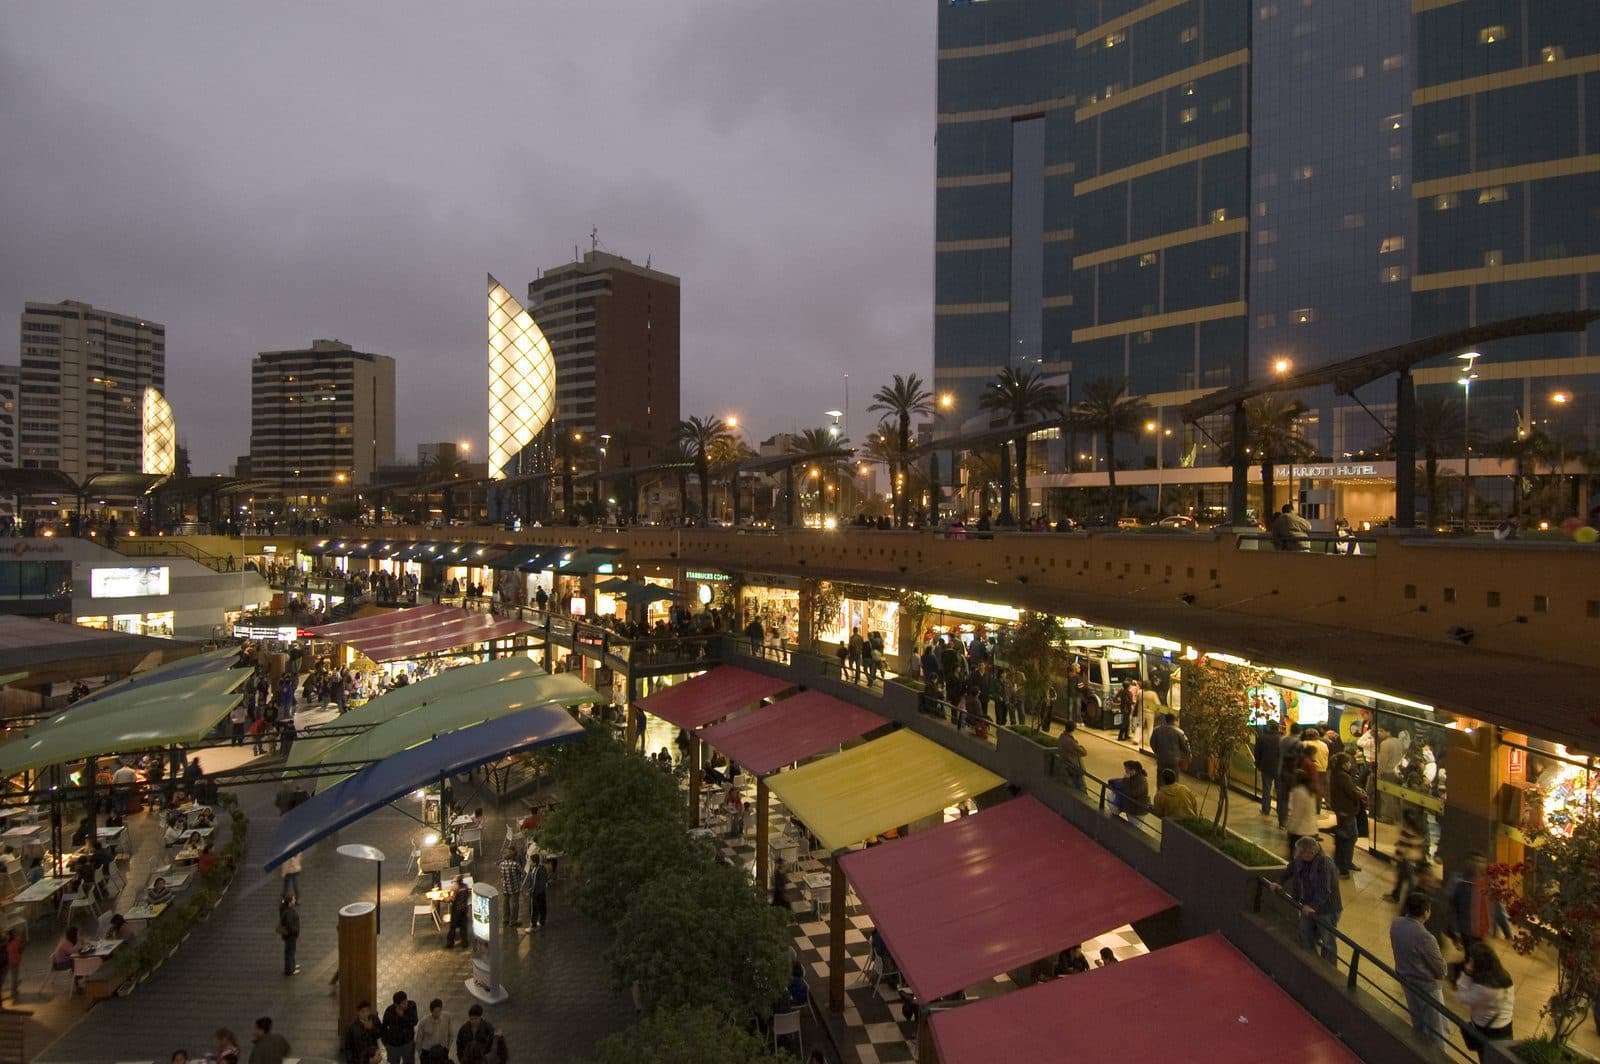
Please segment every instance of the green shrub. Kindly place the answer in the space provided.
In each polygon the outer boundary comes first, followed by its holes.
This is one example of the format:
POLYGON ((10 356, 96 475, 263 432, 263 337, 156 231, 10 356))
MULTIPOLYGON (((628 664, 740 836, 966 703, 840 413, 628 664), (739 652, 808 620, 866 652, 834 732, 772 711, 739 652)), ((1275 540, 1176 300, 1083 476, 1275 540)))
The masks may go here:
POLYGON ((1511 1049, 1513 1056, 1527 1064, 1581 1064, 1586 1059, 1576 1055, 1549 1039, 1541 1037, 1517 1043, 1511 1049))
POLYGON ((1179 817, 1177 823, 1234 860, 1249 867, 1270 867, 1285 864, 1283 858, 1225 829, 1213 825, 1211 821, 1202 817, 1179 817))

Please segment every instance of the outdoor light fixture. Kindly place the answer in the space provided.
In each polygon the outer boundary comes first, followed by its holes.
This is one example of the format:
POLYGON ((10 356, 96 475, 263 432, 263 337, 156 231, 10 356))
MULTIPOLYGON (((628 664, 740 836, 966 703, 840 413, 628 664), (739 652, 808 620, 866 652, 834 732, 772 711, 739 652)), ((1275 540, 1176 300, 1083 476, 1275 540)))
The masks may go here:
POLYGON ((1280 376, 1286 375, 1292 368, 1292 360, 1280 357, 1275 360, 1273 364, 1273 372, 1280 376))
POLYGON ((143 458, 142 471, 147 474, 170 475, 176 470, 176 434, 174 414, 171 406, 159 390, 152 386, 144 389, 142 429, 143 445, 143 458))

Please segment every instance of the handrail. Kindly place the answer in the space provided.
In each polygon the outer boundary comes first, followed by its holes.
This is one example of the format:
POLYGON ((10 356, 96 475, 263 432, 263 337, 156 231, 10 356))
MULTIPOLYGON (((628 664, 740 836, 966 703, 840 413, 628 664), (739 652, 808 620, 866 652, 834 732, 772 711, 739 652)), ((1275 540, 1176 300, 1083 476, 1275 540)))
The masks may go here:
POLYGON ((237 561, 232 569, 228 568, 226 559, 204 552, 184 541, 162 537, 118 539, 113 549, 127 557, 160 557, 181 556, 197 562, 218 573, 239 572, 237 561))
MULTIPOLYGON (((1401 980, 1396 971, 1359 943, 1319 915, 1310 918, 1323 933, 1332 935, 1336 944, 1334 965, 1336 972, 1340 963, 1345 964, 1345 986, 1352 994, 1364 990, 1382 1000, 1388 1008, 1409 1020, 1410 1012, 1401 980), (1346 953, 1338 952, 1341 944, 1346 953)), ((1461 1031, 1465 1020, 1438 999, 1426 998, 1429 1008, 1437 1011, 1444 1034, 1441 1044, 1452 1059, 1477 1061, 1477 1054, 1466 1047, 1461 1031)), ((1297 921, 1303 915, 1275 880, 1260 875, 1254 882, 1253 912, 1260 915, 1269 898, 1285 915, 1293 915, 1297 921)))

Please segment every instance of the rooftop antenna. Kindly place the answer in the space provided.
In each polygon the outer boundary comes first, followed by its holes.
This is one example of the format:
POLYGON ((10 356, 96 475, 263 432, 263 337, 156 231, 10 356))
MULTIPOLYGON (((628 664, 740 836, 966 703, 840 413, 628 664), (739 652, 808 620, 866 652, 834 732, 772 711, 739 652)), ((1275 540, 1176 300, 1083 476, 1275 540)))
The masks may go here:
POLYGON ((599 243, 598 244, 597 226, 591 226, 591 251, 598 251, 599 243))
POLYGON ((652 256, 647 254, 647 260, 645 266, 647 270, 651 268, 652 256))

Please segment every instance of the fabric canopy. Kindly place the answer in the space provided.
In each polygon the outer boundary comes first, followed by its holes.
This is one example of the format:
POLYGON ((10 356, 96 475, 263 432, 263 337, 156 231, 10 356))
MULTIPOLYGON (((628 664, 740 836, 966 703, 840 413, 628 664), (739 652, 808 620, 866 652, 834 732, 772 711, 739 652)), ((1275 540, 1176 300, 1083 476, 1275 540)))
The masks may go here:
POLYGON ((431 618, 441 618, 447 614, 461 612, 457 607, 439 604, 431 604, 405 609, 389 610, 317 627, 309 630, 315 637, 335 641, 346 641, 353 638, 407 628, 431 618))
POLYGON ((233 690, 250 675, 241 669, 236 674, 209 674, 153 684, 112 695, 92 704, 74 706, 0 745, 0 777, 100 756, 138 752, 154 747, 202 741, 239 701, 233 690))
POLYGON ((645 697, 638 702, 638 707, 681 728, 695 729, 720 719, 739 709, 754 705, 793 686, 790 681, 770 677, 728 665, 721 665, 702 674, 645 697))
POLYGON ((544 557, 561 553, 549 547, 533 546, 525 546, 511 550, 490 562, 489 567, 497 570, 508 571, 518 570, 527 571, 540 571, 543 567, 540 563, 544 557))
MULTIPOLYGON (((590 704, 600 700, 597 692, 571 673, 534 677, 467 690, 421 711, 410 712, 378 724, 324 756, 321 763, 377 761, 428 742, 436 737, 503 717, 530 707, 558 703, 564 706, 590 704)), ((345 776, 326 776, 318 782, 317 791, 326 791, 345 776)), ((487 749, 482 760, 491 760, 504 756, 506 752, 487 749)))
POLYGON ((838 851, 899 826, 913 822, 1006 782, 1000 777, 909 730, 902 730, 771 778, 769 788, 829 851, 838 851))
POLYGON ((538 706, 461 730, 388 757, 290 810, 279 823, 265 867, 270 871, 287 859, 379 808, 432 781, 506 755, 585 735, 584 728, 564 709, 553 706, 538 706))
POLYGON ((1175 906, 1175 900, 1032 797, 1019 797, 1004 804, 885 845, 849 854, 840 863, 918 1000, 931 1001, 1175 906))
MULTIPOLYGON (((78 707, 97 702, 115 694, 156 683, 228 670, 238 659, 238 651, 232 648, 224 648, 172 661, 133 675, 111 684, 80 700, 73 706, 78 707)), ((241 671, 239 679, 244 680, 249 674, 241 671)))
MULTIPOLYGON (((507 657, 450 669, 439 674, 404 686, 392 689, 337 718, 337 725, 346 730, 372 726, 439 704, 470 690, 546 675, 543 669, 527 657, 507 657)), ((318 739, 316 729, 304 733, 293 745, 287 767, 295 768, 331 760, 348 760, 336 755, 337 750, 355 739, 355 735, 318 739)))
POLYGON ((655 602, 672 600, 678 597, 676 593, 668 589, 653 585, 640 585, 634 584, 618 593, 629 605, 634 607, 645 606, 655 602))
POLYGON ((476 643, 506 638, 534 629, 537 625, 517 617, 500 617, 481 611, 452 610, 449 615, 426 618, 411 627, 340 638, 375 662, 386 662, 446 651, 476 643))
POLYGON ((932 1015, 932 1030, 941 1064, 1202 1059, 1247 1064, 1358 1064, 1359 1058, 1217 932, 1118 963, 932 1015))
POLYGON ((604 548, 596 548, 591 550, 570 552, 567 557, 557 560, 553 567, 559 573, 573 575, 589 575, 611 572, 617 557, 623 551, 604 548))
POLYGON ((882 717, 817 691, 809 689, 754 713, 708 727, 700 733, 701 739, 732 761, 757 776, 768 775, 781 767, 833 749, 848 740, 859 737, 887 723, 882 717))

